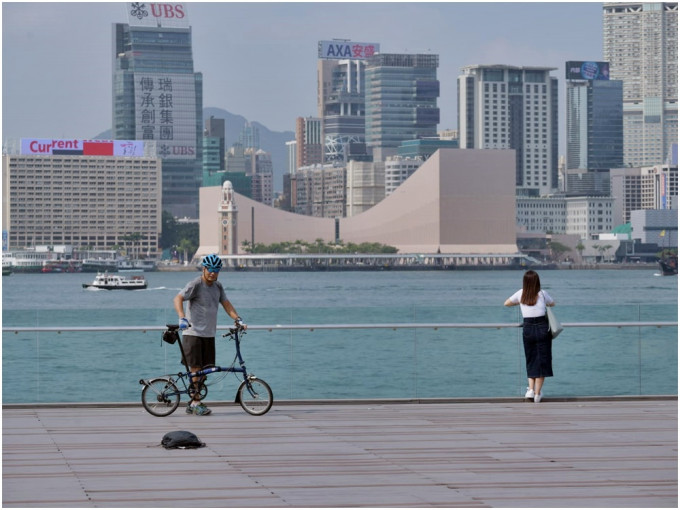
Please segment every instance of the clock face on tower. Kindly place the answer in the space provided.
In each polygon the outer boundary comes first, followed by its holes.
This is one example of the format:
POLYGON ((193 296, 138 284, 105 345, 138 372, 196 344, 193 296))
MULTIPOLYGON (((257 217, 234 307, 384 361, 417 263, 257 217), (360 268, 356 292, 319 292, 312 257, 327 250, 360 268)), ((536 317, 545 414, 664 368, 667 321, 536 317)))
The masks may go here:
POLYGON ((224 226, 228 226, 229 222, 229 220, 227 219, 223 219, 222 221, 222 225, 224 226))

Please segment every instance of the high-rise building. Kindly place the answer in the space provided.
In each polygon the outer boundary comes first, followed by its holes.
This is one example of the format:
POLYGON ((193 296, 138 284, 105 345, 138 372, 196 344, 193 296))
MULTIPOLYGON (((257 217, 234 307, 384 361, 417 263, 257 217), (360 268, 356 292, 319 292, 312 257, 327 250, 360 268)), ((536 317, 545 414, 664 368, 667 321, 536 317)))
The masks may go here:
POLYGON ((226 136, 225 119, 217 119, 212 116, 204 122, 205 123, 204 138, 203 169, 212 172, 225 170, 226 136), (206 154, 206 147, 209 152, 209 154, 206 154))
POLYGON ((346 168, 335 164, 324 164, 298 168, 295 175, 296 185, 295 212, 299 214, 318 217, 335 218, 345 216, 346 200, 346 168))
POLYGON ((603 44, 604 59, 610 63, 610 77, 623 82, 624 164, 629 167, 644 167, 663 163, 672 143, 677 143, 678 133, 678 17, 678 2, 655 3, 629 2, 603 3, 603 44))
POLYGON ((246 122, 239 136, 239 141, 245 149, 249 148, 260 149, 260 135, 259 128, 253 125, 249 122, 246 122))
POLYGON ((162 164, 162 207, 177 217, 197 218, 198 214, 198 188, 201 176, 202 156, 202 74, 194 72, 191 39, 191 30, 186 13, 186 4, 161 4, 127 3, 128 23, 114 23, 113 28, 113 138, 131 140, 156 140, 162 164))
POLYGON ((567 152, 566 169, 584 169, 590 171, 601 171, 623 167, 623 83, 619 80, 609 80, 608 72, 600 73, 599 69, 608 70, 608 62, 566 62, 566 72, 567 152), (583 69, 589 70, 584 74, 583 69))
POLYGON ((296 167, 300 167, 323 163, 324 158, 323 154, 322 123, 322 119, 313 117, 298 117, 296 120, 296 127, 295 131, 296 137, 296 167))
POLYGON ((385 198, 385 162, 380 162, 358 161, 354 160, 348 162, 346 170, 346 216, 353 216, 368 210, 380 202, 385 198))
POLYGON ((558 187, 558 81, 549 74, 556 68, 538 67, 519 67, 504 65, 473 65, 462 68, 463 73, 458 79, 458 100, 459 144, 462 149, 514 149, 516 160, 516 191, 518 195, 541 196, 549 194, 558 187))
POLYGON ((631 212, 637 210, 670 209, 678 209, 678 166, 676 160, 675 164, 656 165, 652 167, 611 169, 611 195, 616 198, 614 213, 615 221, 619 224, 630 222, 631 212))
POLYGON ((22 139, 22 155, 3 156, 3 230, 8 232, 7 243, 8 250, 41 245, 70 245, 81 249, 87 247, 98 250, 111 250, 115 247, 125 247, 132 256, 156 255, 161 227, 161 160, 155 156, 156 146, 154 142, 129 141, 103 141, 22 139))
POLYGON ((437 128, 440 118, 440 112, 436 102, 440 93, 437 72, 439 61, 438 54, 390 54, 384 53, 375 55, 368 59, 365 72, 366 90, 366 144, 368 149, 372 149, 374 161, 384 161, 387 156, 396 155, 398 146, 405 140, 437 136, 437 128))
MULTIPOLYGON (((322 132, 324 147, 324 160, 345 162, 349 160, 349 146, 357 145, 365 151, 365 77, 366 60, 380 50, 380 45, 376 43, 353 42, 345 40, 319 41, 317 76, 318 87, 317 94, 318 115, 322 120, 322 132)), ((353 153, 359 152, 354 148, 353 153)))

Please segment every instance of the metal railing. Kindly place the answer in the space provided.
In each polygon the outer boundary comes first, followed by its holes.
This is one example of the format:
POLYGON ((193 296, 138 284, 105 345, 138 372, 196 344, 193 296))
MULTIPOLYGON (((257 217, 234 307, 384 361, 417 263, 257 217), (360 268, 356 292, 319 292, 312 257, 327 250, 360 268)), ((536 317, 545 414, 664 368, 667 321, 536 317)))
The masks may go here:
MULTIPOLYGON (((502 329, 522 327, 522 323, 511 323, 378 323, 356 324, 292 324, 260 325, 248 325, 248 330, 253 331, 316 330, 355 329, 434 329, 502 329)), ((76 332, 93 331, 164 331, 166 326, 95 326, 74 327, 55 326, 38 327, 36 326, 20 327, 2 326, 2 332, 63 332, 72 331, 76 332)), ((633 321, 627 322, 616 321, 612 322, 573 322, 561 323, 564 328, 586 328, 609 327, 623 328, 638 327, 678 327, 678 321, 633 321)), ((232 325, 217 325, 218 331, 226 331, 232 325)))

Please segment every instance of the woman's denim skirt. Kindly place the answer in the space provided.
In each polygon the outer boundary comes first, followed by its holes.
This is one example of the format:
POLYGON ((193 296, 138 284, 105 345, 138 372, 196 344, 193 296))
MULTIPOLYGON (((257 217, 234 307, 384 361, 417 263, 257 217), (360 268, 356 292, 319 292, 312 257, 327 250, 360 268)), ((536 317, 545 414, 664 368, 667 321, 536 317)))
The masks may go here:
POLYGON ((552 362, 552 338, 547 317, 542 317, 524 318, 523 327, 523 340, 526 360, 527 378, 553 377, 552 362))

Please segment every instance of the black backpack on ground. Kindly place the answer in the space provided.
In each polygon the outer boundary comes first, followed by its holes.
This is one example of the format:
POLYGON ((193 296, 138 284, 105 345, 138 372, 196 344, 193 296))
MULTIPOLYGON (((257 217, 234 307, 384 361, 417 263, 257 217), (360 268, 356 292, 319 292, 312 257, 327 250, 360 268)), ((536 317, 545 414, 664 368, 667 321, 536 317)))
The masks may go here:
POLYGON ((201 442, 196 435, 188 431, 174 431, 165 434, 162 439, 161 444, 165 449, 187 449, 200 448, 205 446, 205 443, 201 442))

